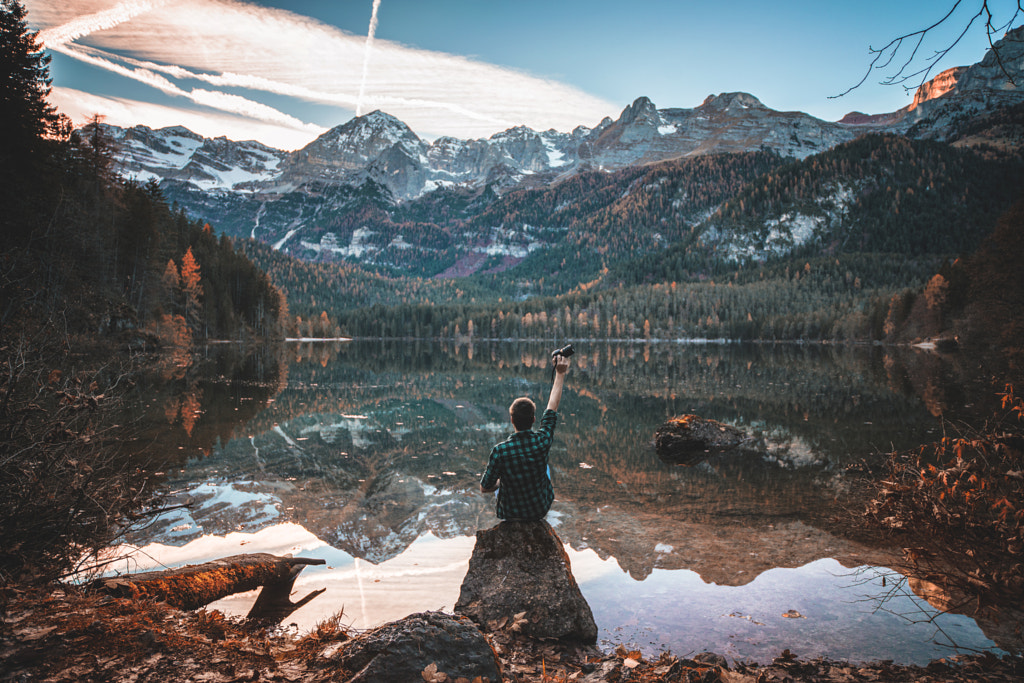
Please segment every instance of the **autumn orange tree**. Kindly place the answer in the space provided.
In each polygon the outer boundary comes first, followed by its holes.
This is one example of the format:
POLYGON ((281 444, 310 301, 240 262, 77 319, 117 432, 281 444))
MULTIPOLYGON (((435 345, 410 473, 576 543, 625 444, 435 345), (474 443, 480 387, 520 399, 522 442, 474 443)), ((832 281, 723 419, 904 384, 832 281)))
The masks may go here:
POLYGON ((200 268, 193 254, 191 245, 182 258, 180 277, 180 284, 184 299, 185 318, 191 328, 197 332, 201 327, 202 321, 202 305, 201 298, 203 294, 203 287, 201 281, 200 268))

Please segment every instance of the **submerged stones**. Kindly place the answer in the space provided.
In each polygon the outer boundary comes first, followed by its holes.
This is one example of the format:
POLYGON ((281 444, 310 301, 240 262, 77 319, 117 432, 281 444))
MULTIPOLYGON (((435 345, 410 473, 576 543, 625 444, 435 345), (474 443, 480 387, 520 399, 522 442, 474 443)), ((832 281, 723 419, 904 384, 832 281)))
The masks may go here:
POLYGON ((476 543, 454 612, 470 617, 482 630, 490 632, 507 629, 535 638, 595 643, 598 631, 592 612, 572 574, 569 559, 560 540, 546 521, 515 522, 505 521, 490 529, 478 531, 476 543))
POLYGON ((655 432, 655 448, 659 458, 667 462, 689 466, 695 465, 706 457, 730 451, 747 441, 746 435, 737 428, 691 414, 671 418, 655 432))

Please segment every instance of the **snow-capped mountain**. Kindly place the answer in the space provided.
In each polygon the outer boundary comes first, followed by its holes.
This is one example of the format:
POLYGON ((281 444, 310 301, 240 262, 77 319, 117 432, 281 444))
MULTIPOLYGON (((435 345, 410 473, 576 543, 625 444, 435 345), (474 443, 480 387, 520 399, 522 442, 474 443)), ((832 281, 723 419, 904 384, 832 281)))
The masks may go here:
POLYGON ((364 116, 357 117, 326 132, 305 147, 289 155, 281 167, 277 182, 297 186, 310 181, 325 180, 347 180, 355 173, 365 172, 370 166, 388 154, 401 154, 411 159, 420 160, 427 145, 405 124, 393 116, 380 111, 375 111, 364 116))
POLYGON ((616 122, 607 121, 585 140, 590 162, 603 168, 617 169, 624 166, 708 153, 752 151, 763 148, 772 149, 781 155, 801 159, 851 139, 861 132, 843 124, 827 122, 800 112, 779 112, 768 108, 755 97, 747 93, 738 92, 710 96, 699 106, 693 109, 670 109, 658 110, 648 98, 642 97, 625 109, 616 122))
MULTIPOLYGON (((781 112, 769 108, 751 94, 741 92, 712 95, 697 107, 660 109, 645 96, 626 106, 617 119, 606 118, 592 128, 581 126, 570 132, 532 130, 520 125, 485 139, 463 140, 447 137, 426 141, 398 119, 379 110, 356 118, 328 131, 303 148, 289 153, 256 143, 204 138, 180 126, 161 129, 104 127, 118 146, 122 174, 141 180, 158 179, 170 199, 227 234, 255 237, 306 258, 364 258, 370 253, 382 263, 399 267, 415 258, 408 239, 429 251, 442 242, 417 227, 417 237, 380 232, 351 217, 371 206, 384 211, 442 188, 456 187, 469 202, 487 202, 512 189, 544 187, 587 171, 615 171, 656 162, 723 152, 773 151, 784 157, 803 159, 873 131, 950 141, 981 115, 1024 101, 1024 28, 1017 28, 996 44, 1000 59, 991 50, 979 64, 946 70, 921 87, 911 105, 896 112, 872 115, 853 112, 838 122, 824 121, 802 112, 781 112)), ((992 133, 983 131, 984 143, 992 144, 992 133)), ((488 230, 510 229, 495 223, 488 230)))
POLYGON ((750 151, 765 147, 799 159, 850 139, 860 132, 844 124, 825 122, 800 112, 778 112, 765 107, 757 98, 744 92, 710 96, 697 109, 659 109, 645 96, 625 108, 617 120, 605 119, 592 129, 581 126, 568 133, 551 130, 540 132, 521 126, 498 133, 487 139, 464 140, 444 136, 431 143, 423 140, 398 119, 379 110, 353 119, 324 133, 302 149, 289 153, 255 143, 203 138, 179 126, 154 131, 141 125, 127 130, 106 126, 121 151, 122 173, 144 181, 151 178, 188 182, 203 190, 226 190, 278 194, 293 191, 310 183, 342 183, 360 185, 370 178, 388 189, 397 201, 412 199, 439 187, 455 185, 481 187, 489 183, 504 190, 537 176, 544 182, 583 170, 614 170, 638 164, 713 152, 750 151))
POLYGON ((145 182, 151 179, 189 182, 201 190, 224 189, 242 189, 249 184, 266 182, 280 173, 278 167, 288 153, 268 147, 256 141, 231 141, 224 137, 212 139, 202 137, 181 126, 176 126, 154 130, 145 126, 136 126, 128 129, 102 124, 105 134, 116 144, 119 170, 124 176, 145 182))

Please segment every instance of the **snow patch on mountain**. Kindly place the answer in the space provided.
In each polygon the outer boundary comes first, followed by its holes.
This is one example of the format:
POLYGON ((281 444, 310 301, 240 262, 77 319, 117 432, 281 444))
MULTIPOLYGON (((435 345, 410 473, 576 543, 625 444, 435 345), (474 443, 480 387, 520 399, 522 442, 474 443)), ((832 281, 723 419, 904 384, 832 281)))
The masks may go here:
POLYGON ((784 255, 803 245, 822 238, 827 233, 841 227, 849 205, 854 199, 857 187, 838 182, 827 194, 818 198, 802 211, 792 210, 771 218, 767 218, 756 228, 748 230, 730 230, 713 223, 707 226, 702 239, 707 243, 717 244, 727 260, 739 263, 750 261, 762 262, 769 258, 784 255))
POLYGON ((389 247, 404 250, 410 249, 415 246, 405 240, 403 235, 399 234, 389 243, 389 247))
POLYGON ((568 162, 565 157, 564 153, 555 148, 553 141, 547 138, 543 138, 544 145, 547 152, 548 162, 548 166, 551 168, 556 168, 566 165, 568 162))
POLYGON ((492 228, 488 243, 474 247, 473 251, 491 256, 509 256, 515 258, 524 258, 544 245, 528 233, 534 229, 530 226, 523 226, 522 229, 500 227, 492 228))
POLYGON ((202 190, 234 189, 238 185, 258 183, 268 179, 276 169, 279 160, 275 160, 273 166, 266 168, 261 172, 255 172, 237 168, 231 168, 224 171, 219 171, 206 166, 202 166, 211 176, 207 179, 195 179, 191 181, 202 190))
POLYGON ((367 241, 377 233, 363 226, 354 231, 348 245, 343 246, 339 243, 336 233, 328 232, 321 237, 320 241, 315 243, 304 240, 300 240, 301 247, 317 252, 327 252, 338 256, 360 258, 371 252, 378 252, 380 248, 367 241))
POLYGON ((296 234, 302 228, 293 228, 286 233, 285 237, 278 241, 273 244, 272 247, 275 250, 280 250, 288 240, 296 234))

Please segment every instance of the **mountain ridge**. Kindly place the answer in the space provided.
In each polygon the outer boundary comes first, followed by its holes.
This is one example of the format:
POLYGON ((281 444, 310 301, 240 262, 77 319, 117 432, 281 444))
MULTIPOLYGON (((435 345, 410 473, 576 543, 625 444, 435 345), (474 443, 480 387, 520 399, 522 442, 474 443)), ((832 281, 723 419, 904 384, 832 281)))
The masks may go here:
MULTIPOLYGON (((992 136, 975 130, 968 139, 957 132, 994 111, 1010 111, 1024 96, 1003 70, 1024 78, 1024 31, 1021 27, 996 44, 1003 57, 996 59, 991 50, 979 64, 946 70, 919 88, 913 103, 895 112, 874 115, 852 112, 838 122, 824 121, 804 113, 775 111, 747 92, 711 94, 697 107, 658 109, 648 97, 638 97, 614 119, 607 117, 592 128, 580 126, 568 133, 551 130, 539 132, 520 125, 483 139, 464 140, 448 137, 425 141, 400 120, 379 110, 332 128, 300 150, 284 153, 250 141, 208 140, 177 126, 159 130, 106 128, 121 150, 121 173, 141 181, 158 180, 168 199, 229 235, 258 238, 292 255, 311 260, 350 260, 398 267, 401 272, 429 275, 508 267, 546 243, 527 222, 496 223, 459 236, 457 221, 470 218, 466 211, 520 190, 545 187, 590 173, 612 173, 658 163, 721 153, 767 151, 792 160, 806 159, 873 131, 970 145, 993 144, 992 136), (446 244, 455 239, 490 256, 512 257, 502 265, 473 256, 465 267, 436 261, 437 237, 419 243, 416 236, 436 235, 442 223, 446 244), (407 268, 418 259, 439 265, 437 272, 407 268)), ((1013 121, 997 123, 1013 132, 1013 121)))

